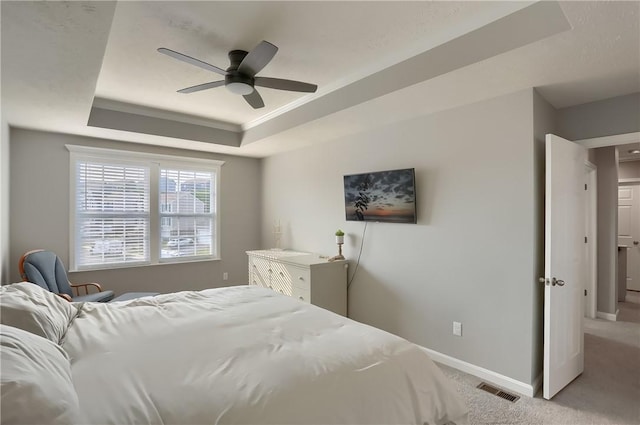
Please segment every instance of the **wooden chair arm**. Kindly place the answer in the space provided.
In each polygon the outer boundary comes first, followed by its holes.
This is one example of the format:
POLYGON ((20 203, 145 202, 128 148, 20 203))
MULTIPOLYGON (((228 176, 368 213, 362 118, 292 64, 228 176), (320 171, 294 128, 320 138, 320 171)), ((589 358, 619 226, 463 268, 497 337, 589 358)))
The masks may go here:
POLYGON ((80 296, 80 288, 84 286, 85 295, 88 295, 89 293, 88 287, 91 286, 95 286, 93 287, 97 288, 98 292, 102 292, 102 288, 101 285, 97 283, 91 282, 92 283, 71 284, 70 282, 70 286, 75 290, 76 296, 80 296))
POLYGON ((69 302, 72 302, 72 297, 67 294, 61 293, 57 293, 54 295, 57 295, 62 298, 69 302))

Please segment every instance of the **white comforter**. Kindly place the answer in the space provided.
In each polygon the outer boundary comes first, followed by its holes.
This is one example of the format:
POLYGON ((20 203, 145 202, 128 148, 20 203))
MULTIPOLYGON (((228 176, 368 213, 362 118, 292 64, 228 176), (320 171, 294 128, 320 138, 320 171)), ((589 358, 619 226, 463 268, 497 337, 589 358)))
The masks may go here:
POLYGON ((85 303, 67 331, 62 344, 71 359, 72 374, 84 421, 89 424, 364 424, 442 424, 449 421, 464 422, 466 409, 444 375, 420 348, 398 337, 269 290, 251 286, 242 286, 194 292, 183 292, 110 304, 85 303))

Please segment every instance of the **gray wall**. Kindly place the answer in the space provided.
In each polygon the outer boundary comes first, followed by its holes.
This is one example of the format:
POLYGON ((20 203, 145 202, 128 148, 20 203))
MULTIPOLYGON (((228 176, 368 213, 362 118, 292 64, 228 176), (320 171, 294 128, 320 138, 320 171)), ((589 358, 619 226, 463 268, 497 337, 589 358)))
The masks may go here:
POLYGON ((558 131, 561 136, 570 140, 576 140, 636 132, 640 131, 640 93, 628 95, 561 109, 558 110, 558 131))
POLYGON ((248 282, 245 250, 259 248, 261 203, 259 186, 261 167, 259 159, 237 157, 88 138, 84 137, 16 129, 11 129, 10 147, 11 169, 10 212, 11 222, 10 249, 11 281, 19 281, 17 265, 20 256, 26 251, 37 248, 49 249, 57 253, 65 263, 69 264, 69 183, 70 175, 69 154, 64 144, 86 145, 107 148, 150 152, 170 155, 217 159, 226 161, 222 168, 220 200, 221 240, 221 260, 178 264, 168 264, 97 271, 70 273, 71 282, 99 282, 118 293, 136 291, 172 292, 182 290, 195 290, 248 282), (229 281, 222 281, 222 272, 229 272, 229 281))
POLYGON ((619 179, 623 179, 640 178, 640 160, 636 161, 627 161, 619 163, 619 179))
POLYGON ((597 169, 597 176, 598 184, 597 188, 598 198, 597 216, 598 258, 598 277, 597 310, 604 313, 615 314, 617 309, 617 214, 618 192, 618 159, 617 150, 615 146, 594 149, 597 169))
POLYGON ((540 294, 536 280, 540 266, 538 197, 539 167, 534 165, 533 114, 533 90, 525 91, 411 120, 265 159, 263 177, 263 247, 273 246, 271 230, 274 220, 280 220, 284 230, 283 247, 332 255, 337 252, 334 231, 340 227, 346 232, 344 252, 351 262, 351 278, 364 230, 364 223, 344 221, 343 175, 380 170, 414 167, 416 172, 418 224, 368 223, 360 264, 349 293, 349 317, 384 329, 439 352, 497 372, 524 383, 532 383, 539 370, 540 294), (463 337, 452 336, 452 321, 463 322, 463 337))

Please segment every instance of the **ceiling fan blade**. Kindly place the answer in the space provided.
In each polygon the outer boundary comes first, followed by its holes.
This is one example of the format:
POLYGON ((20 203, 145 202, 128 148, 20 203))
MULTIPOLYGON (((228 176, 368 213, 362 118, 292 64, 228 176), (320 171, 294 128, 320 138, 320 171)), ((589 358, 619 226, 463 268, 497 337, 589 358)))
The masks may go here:
POLYGON ((167 48, 158 48, 157 51, 164 54, 179 60, 201 68, 207 70, 217 73, 221 75, 226 75, 226 71, 213 65, 207 63, 167 48))
POLYGON ((238 71, 244 74, 254 76, 270 62, 278 50, 276 46, 264 40, 250 52, 246 56, 239 65, 238 71))
POLYGON ((246 101, 255 109, 258 109, 264 107, 264 102, 262 98, 255 88, 254 87, 254 91, 250 94, 246 95, 243 96, 246 101))
POLYGON ((225 80, 219 80, 221 81, 216 81, 202 84, 193 86, 178 90, 177 92, 180 93, 186 94, 204 90, 208 89, 222 86, 225 84, 225 80))
POLYGON ((265 77, 255 77, 254 82, 255 85, 275 89, 293 91, 314 93, 317 89, 317 85, 298 81, 284 79, 265 77))

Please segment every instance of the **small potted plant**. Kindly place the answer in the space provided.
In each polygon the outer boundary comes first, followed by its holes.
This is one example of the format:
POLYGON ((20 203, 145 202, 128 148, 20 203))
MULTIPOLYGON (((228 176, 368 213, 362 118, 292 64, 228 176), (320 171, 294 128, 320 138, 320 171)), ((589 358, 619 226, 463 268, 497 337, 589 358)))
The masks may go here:
POLYGON ((340 245, 344 243, 344 232, 340 229, 338 229, 335 233, 336 239, 336 243, 340 245))

